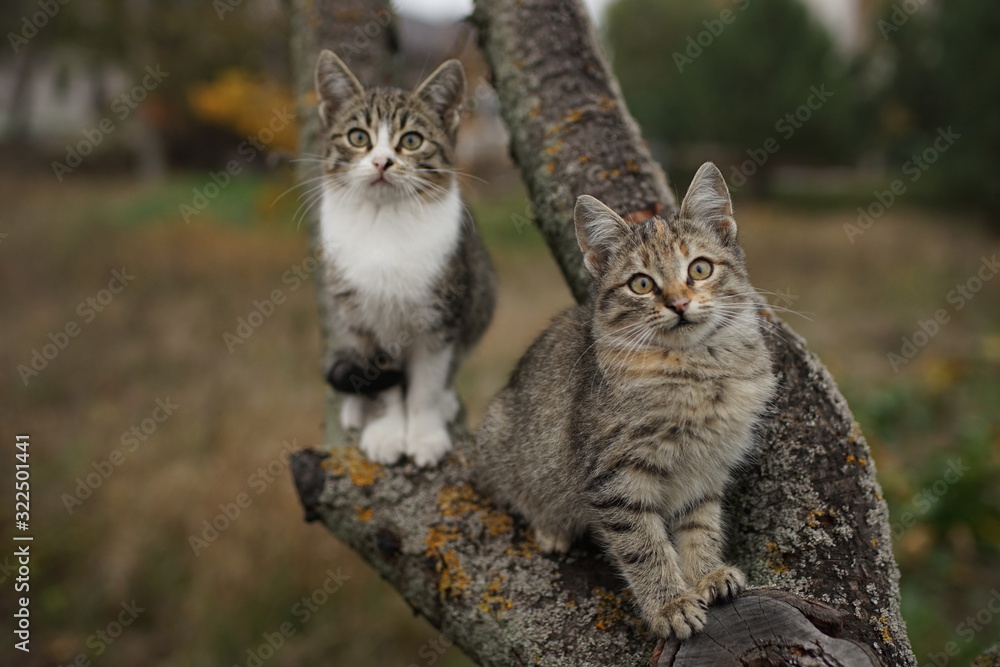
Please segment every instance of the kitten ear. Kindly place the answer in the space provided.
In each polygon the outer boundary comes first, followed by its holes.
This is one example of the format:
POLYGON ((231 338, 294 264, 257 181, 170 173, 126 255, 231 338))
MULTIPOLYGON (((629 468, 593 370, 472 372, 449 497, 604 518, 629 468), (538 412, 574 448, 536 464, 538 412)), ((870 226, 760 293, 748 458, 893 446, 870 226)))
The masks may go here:
POLYGON ((336 112, 344 102, 363 93, 364 88, 342 60, 330 50, 323 50, 318 57, 315 75, 315 86, 319 99, 319 114, 324 126, 328 126, 336 112))
POLYGON ((737 227, 735 222, 730 194, 722 174, 712 162, 706 162, 700 168, 694 177, 681 205, 680 217, 700 221, 709 225, 725 245, 734 245, 737 241, 737 227))
POLYGON ((419 85, 414 92, 421 99, 440 117, 447 131, 453 134, 457 131, 460 121, 460 114, 466 90, 466 80, 464 70, 460 62, 455 59, 450 59, 442 64, 419 85))
POLYGON ((604 271, 611 251, 630 231, 630 227, 617 213, 595 198, 589 195, 580 195, 577 200, 574 212, 576 234, 579 245, 584 255, 584 262, 588 271, 595 276, 604 271))

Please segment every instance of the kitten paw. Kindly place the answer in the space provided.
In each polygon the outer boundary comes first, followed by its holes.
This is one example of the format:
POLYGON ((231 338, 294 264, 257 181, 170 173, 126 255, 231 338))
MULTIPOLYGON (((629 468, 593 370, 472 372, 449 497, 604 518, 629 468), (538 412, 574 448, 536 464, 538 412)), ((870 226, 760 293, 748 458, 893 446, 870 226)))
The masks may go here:
POLYGON ((391 415, 387 415, 373 421, 368 424, 362 432, 359 447, 366 456, 373 461, 385 464, 395 463, 406 451, 405 422, 401 419, 391 415))
POLYGON ((664 638, 676 637, 681 640, 687 639, 693 634, 702 630, 706 621, 706 608, 704 604, 692 591, 688 591, 664 606, 650 624, 654 633, 664 638))
POLYGON ((365 407, 364 399, 358 396, 352 395, 343 397, 340 414, 341 424, 345 430, 358 430, 362 429, 364 425, 365 407))
POLYGON ((736 596, 745 586, 745 575, 739 570, 730 566, 723 566, 706 575, 696 582, 693 588, 694 592, 705 605, 709 605, 716 601, 729 599, 736 596))
POLYGON ((535 541, 541 553, 551 554, 564 553, 568 551, 571 545, 571 540, 566 536, 555 533, 550 533, 537 527, 533 528, 535 541))
POLYGON ((405 451, 419 467, 428 467, 437 464, 452 447, 451 439, 444 422, 437 420, 430 420, 420 419, 411 421, 411 425, 406 438, 405 451))

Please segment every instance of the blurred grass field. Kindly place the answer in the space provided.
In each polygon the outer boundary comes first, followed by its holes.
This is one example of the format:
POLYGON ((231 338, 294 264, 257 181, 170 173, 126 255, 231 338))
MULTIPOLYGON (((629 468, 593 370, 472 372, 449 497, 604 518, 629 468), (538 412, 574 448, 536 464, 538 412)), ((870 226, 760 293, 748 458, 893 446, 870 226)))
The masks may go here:
MULTIPOLYGON (((205 181, 205 175, 176 176, 156 187, 81 175, 58 186, 49 175, 5 173, 0 181, 5 237, 0 238, 0 315, 5 376, 0 384, 3 433, 31 433, 33 566, 32 587, 33 651, 6 665, 63 665, 82 655, 100 665, 245 665, 254 654, 270 665, 467 665, 469 660, 451 648, 357 557, 319 526, 305 524, 280 453, 288 445, 315 446, 321 443, 324 395, 313 281, 282 281, 308 254, 306 232, 290 223, 294 201, 273 202, 293 181, 285 172, 267 177, 242 174, 187 225, 177 211, 205 181), (16 370, 72 320, 81 331, 25 386, 16 370), (286 299, 231 353, 223 337, 277 289, 286 299), (136 278, 88 322, 77 306, 107 287, 112 269, 125 270, 136 278), (228 527, 201 547, 190 543, 215 516, 242 497, 249 500, 228 527), (66 505, 79 483, 106 465, 115 449, 123 459, 83 501, 66 505), (112 643, 99 638, 132 600, 144 610, 112 643), (294 633, 271 658, 262 646, 288 622, 294 633), (131 452, 122 435, 155 423, 155 430, 131 452), (159 399, 179 405, 162 423, 149 422, 159 399), (345 581, 336 593, 315 597, 330 571, 345 581), (302 598, 325 599, 304 617, 302 598)), ((770 301, 803 313, 786 318, 835 374, 871 444, 897 533, 895 545, 902 572, 903 608, 918 661, 955 640, 966 657, 1000 639, 1000 618, 966 642, 958 624, 981 609, 1000 583, 1000 279, 987 281, 959 312, 947 299, 948 292, 977 273, 982 258, 1000 250, 998 237, 951 214, 896 206, 851 244, 844 230, 859 202, 821 209, 778 203, 738 205, 737 216, 755 285, 774 293, 770 301), (896 373, 886 358, 942 307, 951 319, 896 373), (960 459, 967 472, 942 487, 950 462, 960 459)), ((469 197, 500 273, 501 295, 493 326, 459 376, 473 424, 529 342, 571 297, 536 231, 514 223, 526 204, 519 186, 475 187, 469 197)), ((12 597, 4 595, 4 616, 12 612, 12 597)))

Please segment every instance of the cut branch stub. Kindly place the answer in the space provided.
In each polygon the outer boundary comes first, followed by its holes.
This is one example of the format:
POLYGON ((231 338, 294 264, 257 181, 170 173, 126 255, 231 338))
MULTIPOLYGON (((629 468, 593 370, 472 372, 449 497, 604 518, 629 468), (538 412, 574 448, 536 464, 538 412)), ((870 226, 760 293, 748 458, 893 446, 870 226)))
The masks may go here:
POLYGON ((776 665, 788 665, 800 667, 877 667, 882 664, 868 648, 856 642, 840 638, 846 613, 777 589, 764 588, 748 590, 735 600, 711 609, 704 630, 686 641, 660 642, 654 655, 653 667, 694 667, 704 665, 723 667, 742 667, 776 665))

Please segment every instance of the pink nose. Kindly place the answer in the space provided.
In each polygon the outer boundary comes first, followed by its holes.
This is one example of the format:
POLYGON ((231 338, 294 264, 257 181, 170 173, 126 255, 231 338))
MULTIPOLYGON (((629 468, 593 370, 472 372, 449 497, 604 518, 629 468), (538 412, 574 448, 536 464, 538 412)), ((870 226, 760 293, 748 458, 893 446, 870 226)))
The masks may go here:
POLYGON ((391 157, 380 156, 380 157, 373 158, 372 163, 378 170, 380 176, 394 163, 391 157))
POLYGON ((686 310, 690 303, 690 299, 683 297, 679 297, 672 300, 668 303, 668 308, 679 314, 683 314, 686 310))

